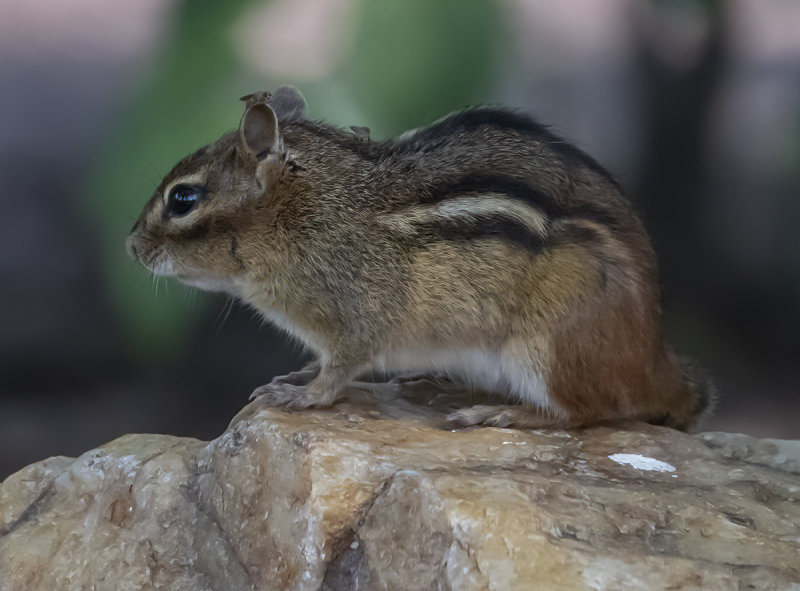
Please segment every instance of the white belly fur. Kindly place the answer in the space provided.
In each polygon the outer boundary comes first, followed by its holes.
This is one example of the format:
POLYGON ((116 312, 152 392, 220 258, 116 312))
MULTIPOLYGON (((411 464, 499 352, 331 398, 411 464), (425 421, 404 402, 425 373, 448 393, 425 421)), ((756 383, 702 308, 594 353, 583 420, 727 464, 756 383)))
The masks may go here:
POLYGON ((382 371, 391 372, 422 372, 429 371, 445 373, 458 381, 463 381, 478 388, 508 396, 512 402, 533 404, 541 408, 557 412, 561 410, 550 400, 546 381, 540 373, 530 368, 523 368, 517 359, 513 359, 496 352, 478 349, 429 350, 421 349, 416 351, 404 350, 379 355, 376 360, 377 368, 382 371))

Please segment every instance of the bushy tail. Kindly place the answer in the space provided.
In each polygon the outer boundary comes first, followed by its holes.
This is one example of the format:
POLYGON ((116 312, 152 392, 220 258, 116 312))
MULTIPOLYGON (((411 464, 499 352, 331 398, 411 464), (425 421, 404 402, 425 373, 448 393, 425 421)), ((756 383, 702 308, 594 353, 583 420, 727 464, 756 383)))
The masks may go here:
POLYGON ((695 427, 712 413, 717 403, 717 392, 713 381, 708 373, 693 361, 687 358, 676 356, 674 360, 680 369, 685 386, 684 397, 685 404, 670 410, 670 415, 665 424, 672 427, 686 431, 695 427))

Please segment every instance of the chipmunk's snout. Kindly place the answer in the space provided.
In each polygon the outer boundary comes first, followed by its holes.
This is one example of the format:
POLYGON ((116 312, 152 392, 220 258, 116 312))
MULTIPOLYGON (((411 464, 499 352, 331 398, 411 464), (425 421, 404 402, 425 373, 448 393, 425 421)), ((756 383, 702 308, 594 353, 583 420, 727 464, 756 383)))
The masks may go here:
POLYGON ((135 261, 139 261, 139 258, 135 243, 134 236, 141 223, 141 218, 137 219, 126 238, 125 243, 125 247, 126 251, 131 258, 135 261))
POLYGON ((126 251, 131 258, 135 261, 139 260, 133 235, 132 234, 126 237, 125 244, 126 251))

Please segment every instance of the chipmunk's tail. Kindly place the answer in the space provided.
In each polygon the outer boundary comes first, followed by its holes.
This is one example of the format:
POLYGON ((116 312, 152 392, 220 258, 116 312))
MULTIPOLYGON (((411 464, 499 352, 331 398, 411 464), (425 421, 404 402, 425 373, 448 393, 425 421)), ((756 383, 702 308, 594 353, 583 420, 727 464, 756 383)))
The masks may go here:
POLYGON ((687 431, 695 427, 711 414, 716 406, 717 398, 716 388, 709 374, 692 360, 673 354, 674 360, 681 373, 681 377, 684 384, 683 393, 681 402, 669 411, 669 415, 664 424, 682 430, 687 431))

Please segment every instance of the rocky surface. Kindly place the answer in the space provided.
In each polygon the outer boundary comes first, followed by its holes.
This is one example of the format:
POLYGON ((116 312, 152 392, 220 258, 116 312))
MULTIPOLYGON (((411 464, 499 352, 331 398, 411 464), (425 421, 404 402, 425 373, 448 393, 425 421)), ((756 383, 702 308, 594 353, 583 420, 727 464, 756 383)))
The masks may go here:
POLYGON ((430 387, 369 386, 373 393, 353 388, 349 399, 332 409, 289 414, 251 403, 233 420, 229 429, 212 442, 153 435, 128 435, 74 459, 59 457, 32 464, 0 484, 0 590, 5 591, 80 589, 104 590, 399 589, 610 589, 800 589, 800 441, 756 440, 742 435, 707 433, 694 436, 642 424, 605 426, 573 431, 523 431, 493 428, 453 431, 444 428, 443 417, 454 399, 430 387))

